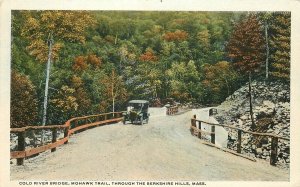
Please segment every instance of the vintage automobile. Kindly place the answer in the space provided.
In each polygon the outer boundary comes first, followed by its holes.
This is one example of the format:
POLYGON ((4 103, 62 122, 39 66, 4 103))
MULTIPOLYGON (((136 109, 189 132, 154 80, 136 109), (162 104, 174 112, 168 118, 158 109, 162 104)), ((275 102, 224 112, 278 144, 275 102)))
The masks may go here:
POLYGON ((148 101, 144 100, 130 100, 127 107, 127 112, 124 112, 123 115, 123 124, 126 124, 126 122, 130 122, 133 124, 141 124, 148 123, 150 114, 148 113, 149 103, 148 101))

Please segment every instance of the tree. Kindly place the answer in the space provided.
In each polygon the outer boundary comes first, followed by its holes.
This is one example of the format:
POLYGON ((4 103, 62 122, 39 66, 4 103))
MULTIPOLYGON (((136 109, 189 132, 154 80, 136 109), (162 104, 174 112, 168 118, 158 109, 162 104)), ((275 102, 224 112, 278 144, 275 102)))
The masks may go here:
POLYGON ((63 46, 64 41, 76 42, 80 42, 84 43, 85 41, 84 33, 87 28, 94 23, 93 19, 87 12, 83 11, 25 11, 24 14, 27 17, 22 30, 22 35, 30 41, 30 42, 27 48, 30 52, 31 55, 35 56, 37 60, 43 62, 47 61, 45 89, 42 126, 46 124, 48 93, 49 83, 50 69, 51 61, 58 58, 58 53, 59 49, 63 46))
POLYGON ((11 128, 25 127, 26 126, 35 125, 35 122, 37 118, 38 113, 37 104, 37 97, 36 93, 35 88, 27 76, 25 76, 13 70, 11 74, 11 106, 10 111, 11 125, 10 123, 11 128))
MULTIPOLYGON (((238 13, 178 12, 134 12, 94 11, 89 13, 97 20, 96 27, 88 28, 89 22, 78 23, 82 16, 78 13, 83 13, 91 17, 86 11, 20 11, 16 10, 11 12, 13 16, 12 23, 12 69, 28 76, 36 88, 41 116, 43 115, 43 103, 45 99, 45 78, 44 74, 45 64, 48 60, 50 43, 52 46, 51 59, 51 74, 49 70, 49 100, 59 98, 58 91, 64 86, 75 90, 73 94, 78 105, 78 109, 70 112, 74 115, 85 115, 92 114, 105 111, 111 111, 113 101, 105 87, 111 83, 108 77, 115 68, 115 75, 121 78, 129 99, 139 98, 150 100, 156 97, 162 100, 173 96, 184 102, 191 101, 200 101, 204 99, 203 94, 211 93, 206 97, 214 95, 221 99, 227 92, 227 85, 221 85, 222 79, 218 76, 219 82, 212 82, 216 86, 210 91, 205 91, 203 85, 204 75, 203 71, 203 63, 214 64, 225 59, 231 61, 225 57, 224 47, 232 30, 232 23, 239 18, 238 13), (80 80, 79 86, 73 82, 74 76, 80 80), (107 84, 103 84, 98 80, 103 80, 106 76, 107 84), (219 94, 219 89, 225 90, 224 95, 219 94), (183 69, 187 67, 191 70, 190 74, 183 69), (68 37, 72 35, 76 35, 76 39, 68 37), (78 34, 83 37, 81 41, 77 36, 78 34), (217 89, 218 84, 223 87, 217 89), (39 60, 44 63, 35 63, 39 60), (61 36, 66 33, 68 36, 61 36)), ((54 103, 48 102, 47 124, 59 118, 60 113, 53 109, 54 103), (52 110, 56 114, 51 114, 52 110)), ((122 103, 118 97, 115 100, 115 111, 122 103)), ((207 89, 213 88, 207 85, 207 89)), ((229 80, 229 91, 231 87, 229 80)))
POLYGON ((207 96, 204 101, 213 102, 220 102, 222 101, 228 96, 236 89, 237 85, 236 83, 239 77, 238 73, 234 70, 231 63, 224 61, 220 61, 214 65, 206 64, 203 65, 204 80, 202 82, 203 85, 205 90, 205 96, 207 96))
POLYGON ((88 67, 88 63, 87 65, 86 58, 83 56, 77 56, 74 60, 74 62, 73 67, 72 67, 74 71, 80 72, 86 70, 88 67))
POLYGON ((127 96, 127 91, 126 91, 124 83, 120 76, 118 76, 113 69, 110 76, 106 75, 102 80, 99 81, 104 85, 104 94, 106 97, 107 98, 102 101, 102 104, 107 106, 108 105, 104 103, 111 102, 112 102, 112 112, 115 112, 115 105, 116 101, 120 102, 124 102, 126 100, 127 96))
POLYGON ((99 68, 101 66, 101 62, 102 63, 100 58, 93 54, 88 54, 90 55, 84 56, 80 55, 80 56, 75 57, 73 67, 72 65, 72 69, 76 72, 81 72, 89 68, 89 66, 93 67, 94 68, 99 68))
POLYGON ((290 45, 291 23, 291 14, 287 12, 283 12, 277 13, 277 12, 272 14, 272 22, 270 26, 271 36, 270 36, 271 58, 271 75, 276 78, 278 78, 282 80, 289 80, 290 76, 290 45))
POLYGON ((252 123, 251 127, 253 131, 256 128, 253 117, 252 102, 251 83, 251 79, 253 75, 258 73, 264 61, 265 55, 265 46, 262 28, 256 16, 251 14, 245 18, 240 21, 236 26, 228 43, 227 47, 228 55, 234 63, 234 65, 238 70, 242 74, 248 75, 249 83, 249 91, 250 113, 252 123))
POLYGON ((94 54, 89 54, 87 57, 87 63, 91 65, 95 68, 96 68, 100 67, 102 62, 101 60, 102 59, 98 57, 94 54))
POLYGON ((183 41, 187 39, 188 35, 189 34, 185 31, 179 30, 174 31, 176 32, 167 32, 163 35, 163 39, 167 41, 183 41))
POLYGON ((184 102, 189 102, 194 101, 198 98, 201 93, 200 86, 200 80, 194 61, 190 61, 187 63, 183 62, 177 63, 172 64, 172 66, 168 71, 167 69, 166 75, 169 79, 171 86, 170 96, 175 98, 177 101, 184 102))
POLYGON ((210 47, 210 36, 211 38, 209 31, 210 30, 205 29, 203 30, 198 32, 197 34, 197 38, 199 41, 201 46, 203 46, 203 49, 206 51, 208 51, 210 47))
POLYGON ((77 110, 79 105, 78 106, 77 100, 75 96, 75 89, 69 87, 64 85, 65 86, 62 86, 54 98, 50 100, 50 103, 53 105, 52 110, 52 115, 55 117, 51 118, 53 120, 52 123, 63 123, 65 120, 70 118, 77 110))
POLYGON ((140 61, 145 62, 152 62, 150 61, 154 62, 158 60, 158 59, 157 55, 156 57, 152 49, 148 48, 147 48, 146 52, 143 54, 141 54, 140 59, 140 61))
POLYGON ((263 13, 260 15, 260 19, 262 20, 264 28, 265 38, 266 51, 266 55, 265 72, 265 79, 268 80, 269 76, 269 56, 270 52, 269 41, 269 31, 270 23, 272 18, 271 13, 263 13))
POLYGON ((73 75, 71 81, 71 87, 75 89, 74 96, 78 105, 77 114, 78 112, 81 116, 83 115, 87 115, 85 114, 89 113, 90 109, 92 103, 84 87, 84 84, 81 78, 75 75, 73 75))
POLYGON ((134 94, 141 98, 145 99, 149 99, 158 98, 161 87, 161 77, 162 72, 159 66, 160 63, 158 58, 154 52, 151 48, 147 48, 145 52, 146 53, 141 54, 139 58, 139 62, 136 67, 135 72, 134 80, 135 88, 133 88, 133 90, 134 94))

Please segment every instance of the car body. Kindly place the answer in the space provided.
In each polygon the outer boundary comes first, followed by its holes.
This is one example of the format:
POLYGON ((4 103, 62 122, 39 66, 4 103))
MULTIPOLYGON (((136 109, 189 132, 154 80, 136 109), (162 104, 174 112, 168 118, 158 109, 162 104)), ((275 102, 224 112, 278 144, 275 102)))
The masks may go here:
POLYGON ((150 114, 148 113, 149 103, 147 100, 132 100, 128 102, 127 111, 123 113, 123 124, 126 124, 126 122, 130 122, 133 124, 141 124, 148 123, 150 114))

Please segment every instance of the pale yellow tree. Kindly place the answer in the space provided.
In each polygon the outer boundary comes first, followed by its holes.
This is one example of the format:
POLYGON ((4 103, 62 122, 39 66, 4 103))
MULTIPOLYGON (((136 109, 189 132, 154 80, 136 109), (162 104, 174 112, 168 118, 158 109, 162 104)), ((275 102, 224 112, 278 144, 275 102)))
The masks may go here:
POLYGON ((92 17, 88 12, 84 11, 64 11, 56 10, 54 11, 23 11, 23 14, 26 19, 21 34, 30 41, 29 46, 28 44, 27 48, 30 54, 36 57, 39 62, 47 62, 45 89, 44 101, 43 110, 43 116, 42 125, 46 124, 47 109, 49 78, 50 73, 51 61, 57 59, 59 55, 59 49, 63 47, 63 43, 67 41, 70 42, 78 42, 85 43, 85 32, 88 27, 92 26, 95 22, 92 17))
POLYGON ((112 112, 115 112, 115 104, 118 100, 121 103, 125 101, 126 101, 128 95, 125 86, 124 82, 120 76, 114 71, 113 69, 110 76, 106 75, 102 80, 99 81, 103 84, 105 91, 104 89, 104 94, 106 98, 107 99, 105 103, 110 102, 112 102, 112 112))

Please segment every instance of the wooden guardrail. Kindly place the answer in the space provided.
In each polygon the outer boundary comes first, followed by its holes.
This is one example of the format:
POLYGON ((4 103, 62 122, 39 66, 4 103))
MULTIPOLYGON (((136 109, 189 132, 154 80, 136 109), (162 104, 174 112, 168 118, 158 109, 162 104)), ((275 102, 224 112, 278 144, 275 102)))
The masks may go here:
POLYGON ((102 125, 118 122, 123 119, 122 112, 110 112, 112 113, 107 113, 95 115, 86 116, 82 117, 76 117, 69 120, 63 125, 59 125, 37 126, 29 126, 21 128, 11 128, 10 133, 16 133, 18 137, 18 142, 17 151, 12 151, 10 154, 11 159, 17 159, 17 165, 23 165, 24 161, 24 158, 43 152, 47 150, 51 149, 51 152, 54 152, 58 146, 68 143, 69 137, 74 133, 78 131, 97 126, 102 125), (25 143, 26 133, 31 130, 35 131, 40 130, 52 130, 52 140, 50 144, 44 145, 38 147, 27 149, 25 143), (64 133, 64 138, 57 140, 57 133, 59 129, 63 129, 64 133))
POLYGON ((196 115, 194 115, 194 116, 191 120, 191 124, 190 129, 192 134, 196 134, 198 138, 202 138, 202 134, 209 134, 211 137, 211 143, 215 145, 215 126, 225 127, 228 128, 232 129, 237 130, 238 137, 237 138, 237 153, 241 153, 242 147, 242 133, 247 133, 258 136, 272 137, 271 144, 270 164, 275 166, 277 161, 278 153, 278 140, 280 139, 288 141, 291 139, 282 137, 273 134, 267 133, 263 133, 255 132, 244 130, 239 128, 226 125, 212 123, 196 119, 196 115), (211 131, 205 131, 201 129, 201 124, 204 123, 211 126, 211 131), (196 124, 198 121, 198 129, 196 125, 196 124))
POLYGON ((171 106, 173 107, 168 107, 167 110, 167 115, 173 115, 177 113, 178 113, 178 106, 171 106))

